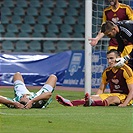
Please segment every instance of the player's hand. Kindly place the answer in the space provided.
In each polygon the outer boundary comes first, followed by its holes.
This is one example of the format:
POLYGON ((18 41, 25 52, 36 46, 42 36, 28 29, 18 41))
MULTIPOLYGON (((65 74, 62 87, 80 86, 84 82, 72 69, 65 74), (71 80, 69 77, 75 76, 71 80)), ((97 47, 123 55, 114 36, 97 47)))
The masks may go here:
POLYGON ((117 58, 116 61, 117 62, 119 63, 117 63, 113 66, 118 68, 122 67, 124 64, 124 63, 130 59, 129 55, 127 55, 121 58, 117 58))
POLYGON ((98 42, 97 38, 89 38, 88 41, 90 41, 90 45, 92 46, 96 46, 96 45, 98 42))
POLYGON ((25 106, 26 109, 30 109, 32 107, 33 101, 31 100, 29 100, 27 104, 25 106))
POLYGON ((123 66, 125 62, 126 62, 124 58, 117 58, 116 61, 117 62, 114 66, 114 67, 119 68, 123 66))
POLYGON ((117 105, 120 107, 126 107, 128 105, 122 104, 117 105))
POLYGON ((20 102, 14 102, 14 104, 15 108, 22 109, 24 108, 24 105, 19 103, 20 102))

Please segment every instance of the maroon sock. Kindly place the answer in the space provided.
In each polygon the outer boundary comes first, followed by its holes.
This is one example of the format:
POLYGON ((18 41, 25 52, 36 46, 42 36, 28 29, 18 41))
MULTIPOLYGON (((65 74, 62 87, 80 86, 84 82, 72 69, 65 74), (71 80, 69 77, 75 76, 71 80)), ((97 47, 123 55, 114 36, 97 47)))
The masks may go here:
POLYGON ((74 100, 70 102, 74 105, 73 106, 85 105, 83 104, 85 104, 85 100, 74 100))
POLYGON ((105 100, 107 99, 103 100, 104 106, 109 106, 109 104, 107 100, 105 100))
POLYGON ((107 100, 102 100, 104 101, 100 100, 95 100, 97 101, 92 101, 94 102, 90 105, 93 106, 108 106, 108 104, 107 100))

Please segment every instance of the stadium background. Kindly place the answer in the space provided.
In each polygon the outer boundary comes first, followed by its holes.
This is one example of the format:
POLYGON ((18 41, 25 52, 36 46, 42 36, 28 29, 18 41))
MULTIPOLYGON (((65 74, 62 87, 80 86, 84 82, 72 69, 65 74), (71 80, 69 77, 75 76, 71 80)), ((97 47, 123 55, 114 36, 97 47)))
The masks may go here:
MULTIPOLYGON (((80 87, 84 87, 84 64, 85 34, 85 0, 0 0, 1 9, 0 40, 0 48, 1 54, 0 58, 1 68, 0 66, 1 85, 11 85, 12 79, 13 74, 17 71, 23 72, 23 75, 26 82, 29 81, 27 84, 32 85, 41 85, 47 78, 51 73, 55 73, 58 77, 58 85, 80 87), (26 66, 25 65, 26 69, 19 69, 22 67, 15 67, 11 62, 16 59, 19 60, 17 63, 27 64, 21 60, 26 59, 35 62, 40 62, 40 58, 36 57, 33 60, 30 58, 37 55, 45 55, 49 58, 43 57, 44 61, 41 65, 37 65, 35 71, 30 72, 31 65, 26 66), (49 65, 49 59, 51 60, 52 57, 52 64, 49 65), (40 82, 36 82, 36 78, 40 80, 40 82), (44 73, 44 69, 49 70, 44 73), (56 70, 57 63, 59 65, 56 70), (29 73, 25 70, 29 69, 29 73), (28 80, 31 78, 32 82, 28 80), (45 66, 44 68, 41 66, 45 66), (49 71, 54 70, 56 71, 49 71)), ((108 40, 107 38, 103 38, 96 47, 93 47, 92 52, 92 88, 98 88, 100 81, 101 74, 103 70, 106 66, 106 54, 108 40)), ((95 37, 100 28, 103 10, 108 5, 107 1, 93 0, 92 25, 92 37, 95 37)), ((120 2, 130 5, 133 9, 133 0, 121 0, 120 2)))

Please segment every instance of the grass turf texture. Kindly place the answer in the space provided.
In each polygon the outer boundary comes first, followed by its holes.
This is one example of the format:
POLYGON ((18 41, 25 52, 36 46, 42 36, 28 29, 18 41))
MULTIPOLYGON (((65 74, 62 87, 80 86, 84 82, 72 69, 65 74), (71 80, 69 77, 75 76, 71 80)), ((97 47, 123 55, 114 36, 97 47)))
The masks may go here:
MULTIPOLYGON (((133 107, 124 107, 124 108, 109 106, 111 107, 85 107, 81 106, 77 107, 65 107, 59 104, 58 103, 55 99, 55 94, 59 94, 67 98, 72 100, 81 98, 84 96, 84 92, 56 90, 55 91, 53 95, 53 102, 45 109, 31 109, 27 110, 23 109, 9 109, 6 107, 2 105, 0 108, 0 133, 33 133, 133 133, 133 107)), ((0 89, 0 94, 5 96, 12 97, 13 97, 13 90, 11 89, 0 89)))

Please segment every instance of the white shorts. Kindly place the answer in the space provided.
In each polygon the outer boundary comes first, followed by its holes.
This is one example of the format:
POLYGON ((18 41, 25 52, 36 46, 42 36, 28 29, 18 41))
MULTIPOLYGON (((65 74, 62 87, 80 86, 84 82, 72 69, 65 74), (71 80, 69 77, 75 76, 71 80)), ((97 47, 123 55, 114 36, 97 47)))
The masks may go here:
POLYGON ((30 90, 28 90, 23 82, 19 80, 16 80, 14 83, 14 90, 15 96, 19 96, 19 97, 23 95, 24 94, 30 94, 32 93, 28 91, 30 90))
POLYGON ((46 84, 36 93, 31 92, 28 90, 23 82, 19 80, 16 80, 14 83, 14 90, 15 96, 21 97, 23 94, 29 94, 32 98, 36 97, 45 92, 53 92, 54 88, 53 90, 53 87, 48 84, 46 84))

